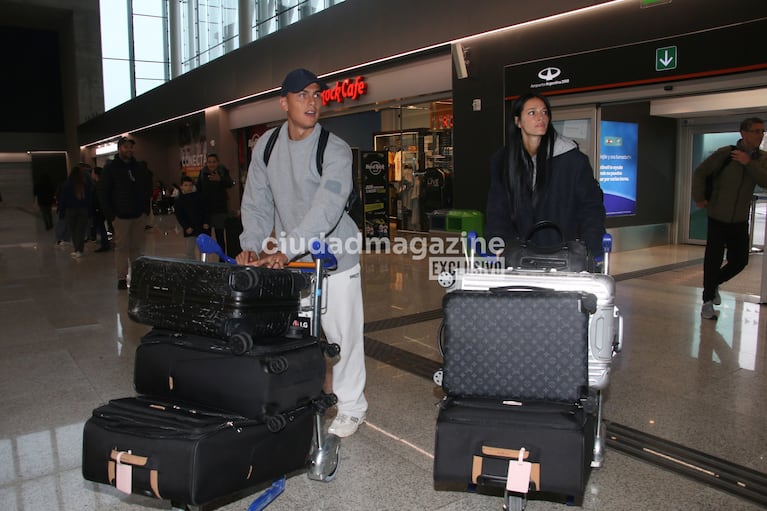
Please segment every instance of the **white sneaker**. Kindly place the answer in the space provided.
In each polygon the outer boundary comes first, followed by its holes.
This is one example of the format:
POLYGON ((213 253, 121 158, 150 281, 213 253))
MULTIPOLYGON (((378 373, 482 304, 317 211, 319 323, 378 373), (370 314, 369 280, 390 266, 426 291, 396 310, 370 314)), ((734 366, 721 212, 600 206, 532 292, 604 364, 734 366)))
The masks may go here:
POLYGON ((716 311, 714 308, 714 301, 707 301, 703 303, 701 310, 701 317, 705 319, 717 319, 716 311))
POLYGON ((355 417, 339 413, 333 421, 328 429, 328 433, 333 434, 341 438, 350 436, 356 432, 359 427, 365 420, 365 416, 361 417, 355 417))
POLYGON ((716 305, 721 305, 721 297, 718 288, 718 286, 715 293, 715 296, 713 300, 713 304, 716 305))
POLYGON ((70 256, 76 259, 79 258, 83 255, 82 252, 76 251, 71 253, 70 252, 70 256))

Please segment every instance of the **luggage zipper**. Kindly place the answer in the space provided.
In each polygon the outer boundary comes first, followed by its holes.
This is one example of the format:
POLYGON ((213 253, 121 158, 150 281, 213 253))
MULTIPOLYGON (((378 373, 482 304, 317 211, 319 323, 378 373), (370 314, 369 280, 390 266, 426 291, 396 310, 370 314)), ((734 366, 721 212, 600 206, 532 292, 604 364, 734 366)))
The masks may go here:
POLYGON ((107 405, 94 410, 93 416, 115 423, 113 429, 120 430, 128 429, 132 426, 144 430, 150 429, 161 430, 153 437, 160 438, 172 438, 180 434, 201 437, 224 429, 233 428, 240 432, 243 427, 255 425, 262 425, 263 421, 256 420, 230 414, 220 413, 210 410, 202 410, 182 407, 178 405, 169 404, 136 398, 127 405, 119 400, 113 400, 107 405), (136 417, 137 412, 142 413, 154 420, 151 424, 141 417, 136 417), (182 412, 184 416, 172 415, 173 411, 182 412), (114 411, 110 412, 110 406, 114 411))
MULTIPOLYGON (((220 345, 212 339, 202 336, 167 330, 160 330, 154 329, 143 337, 142 344, 175 344, 185 348, 201 351, 211 351, 225 353, 230 353, 229 345, 223 340, 220 345)), ((244 353, 243 356, 261 356, 276 352, 281 353, 320 344, 315 337, 308 336, 300 339, 287 339, 283 342, 263 343, 257 339, 250 351, 244 353)), ((278 340, 278 338, 268 338, 273 339, 278 340)))

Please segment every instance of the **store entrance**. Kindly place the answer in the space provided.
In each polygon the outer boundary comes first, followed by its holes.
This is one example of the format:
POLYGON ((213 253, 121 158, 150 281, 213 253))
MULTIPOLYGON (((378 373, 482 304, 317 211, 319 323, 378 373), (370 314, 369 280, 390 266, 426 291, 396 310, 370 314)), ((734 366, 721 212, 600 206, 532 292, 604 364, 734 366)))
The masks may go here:
POLYGON ((453 198, 452 182, 453 178, 453 124, 452 99, 446 98, 428 102, 393 107, 381 112, 382 131, 373 134, 374 150, 386 154, 388 165, 388 209, 390 232, 399 231, 425 232, 430 230, 432 216, 451 207, 453 198))

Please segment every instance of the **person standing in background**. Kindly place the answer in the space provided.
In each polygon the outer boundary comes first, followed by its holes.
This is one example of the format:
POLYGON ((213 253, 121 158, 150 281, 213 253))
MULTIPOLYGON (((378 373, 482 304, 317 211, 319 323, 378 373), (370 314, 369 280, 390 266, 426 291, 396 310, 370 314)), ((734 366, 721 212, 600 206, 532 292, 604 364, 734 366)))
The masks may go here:
POLYGON ((707 209, 707 240, 704 258, 701 318, 717 320, 715 306, 721 303, 718 287, 741 272, 748 264, 750 246, 749 226, 748 222, 753 194, 756 185, 767 186, 767 153, 759 149, 765 134, 765 121, 754 116, 742 121, 740 127, 741 138, 735 146, 725 146, 718 149, 702 162, 693 173, 692 197, 697 207, 707 209), (713 178, 710 198, 706 198, 706 179, 713 178), (722 266, 725 250, 727 263, 722 266))
POLYGON ((102 186, 99 200, 106 219, 113 223, 113 239, 115 247, 115 262, 117 278, 117 289, 122 290, 128 289, 127 280, 130 262, 143 253, 145 242, 145 228, 148 223, 152 190, 152 175, 145 162, 137 161, 133 154, 135 141, 126 137, 121 137, 118 142, 118 152, 113 159, 108 161, 101 174, 102 186))
POLYGON ((181 193, 175 201, 175 215, 177 220, 183 231, 183 235, 186 241, 186 257, 192 259, 197 259, 196 254, 196 239, 198 235, 203 233, 208 234, 210 228, 208 215, 205 202, 200 192, 195 190, 193 179, 184 175, 181 180, 181 193))
POLYGON ((94 167, 92 174, 92 178, 94 191, 93 208, 93 223, 95 232, 100 242, 100 247, 94 252, 102 252, 109 251, 111 247, 105 223, 104 213, 100 203, 99 197, 101 194, 102 183, 101 182, 101 174, 103 170, 101 167, 94 167))
POLYGON ((55 188, 49 175, 47 174, 43 174, 35 185, 33 192, 45 226, 46 231, 53 228, 52 206, 54 201, 55 192, 55 188))
POLYGON ((210 223, 215 233, 216 240, 222 248, 226 246, 225 237, 226 220, 229 214, 228 207, 228 189, 232 187, 234 183, 226 167, 220 164, 217 154, 210 152, 207 156, 206 167, 201 171, 196 184, 197 190, 202 193, 210 219, 210 223))
POLYGON ((83 256, 86 233, 92 212, 92 192, 90 183, 86 178, 83 169, 79 166, 75 166, 71 170, 67 180, 63 184, 59 198, 59 214, 63 216, 70 230, 74 250, 70 255, 76 259, 83 256))

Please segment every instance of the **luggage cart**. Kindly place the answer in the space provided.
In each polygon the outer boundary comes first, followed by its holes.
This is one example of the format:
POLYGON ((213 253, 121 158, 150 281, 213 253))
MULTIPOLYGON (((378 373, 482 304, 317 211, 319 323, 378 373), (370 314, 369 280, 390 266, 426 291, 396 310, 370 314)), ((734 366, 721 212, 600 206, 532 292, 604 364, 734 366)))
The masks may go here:
MULTIPOLYGON (((309 479, 326 482, 332 481, 337 473, 340 457, 340 440, 338 436, 323 432, 322 418, 327 408, 335 403, 335 395, 332 400, 328 400, 323 404, 319 403, 314 418, 314 433, 307 465, 307 475, 309 479)), ((310 251, 313 259, 313 263, 291 263, 287 267, 306 273, 312 273, 310 304, 301 308, 302 313, 310 315, 310 334, 319 339, 320 331, 324 276, 337 267, 337 261, 322 242, 316 241, 311 246, 310 251)), ((286 476, 282 476, 256 498, 249 507, 247 511, 262 511, 285 490, 286 476)), ((197 245, 204 262, 209 254, 217 255, 224 262, 236 264, 236 260, 228 256, 214 239, 202 233, 197 239, 197 245)), ((178 507, 172 503, 172 511, 197 511, 195 506, 178 507)), ((336 349, 328 354, 332 356, 338 355, 338 348, 336 344, 336 349)))
MULTIPOLYGON (((483 290, 512 285, 548 288, 563 291, 584 291, 594 293, 598 299, 597 312, 591 318, 589 328, 589 387, 595 406, 595 434, 591 468, 602 468, 604 461, 606 440, 602 418, 602 390, 608 386, 611 359, 622 349, 623 324, 619 309, 614 303, 614 281, 609 275, 609 257, 612 250, 612 238, 610 234, 604 234, 602 242, 604 257, 601 266, 601 274, 576 273, 541 270, 498 270, 498 261, 495 257, 480 253, 476 249, 476 233, 470 232, 467 236, 466 268, 449 273, 445 272, 438 277, 438 283, 449 292, 460 289, 483 290)), ((528 494, 512 493, 505 489, 503 510, 524 511, 528 494)), ((442 368, 434 373, 434 382, 441 387, 443 378, 442 368)), ((442 331, 437 336, 439 347, 442 352, 442 331)))

